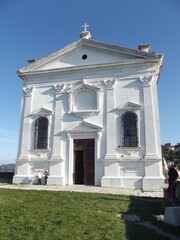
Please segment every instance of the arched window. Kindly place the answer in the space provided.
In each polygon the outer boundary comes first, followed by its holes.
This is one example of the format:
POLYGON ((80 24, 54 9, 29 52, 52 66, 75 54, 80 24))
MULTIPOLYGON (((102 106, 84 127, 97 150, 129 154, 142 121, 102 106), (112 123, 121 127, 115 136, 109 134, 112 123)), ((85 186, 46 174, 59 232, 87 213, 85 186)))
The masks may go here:
POLYGON ((48 140, 48 119, 45 117, 40 117, 36 120, 35 125, 35 149, 45 149, 47 148, 48 140))
POLYGON ((131 112, 126 112, 122 117, 122 123, 123 129, 122 127, 123 146, 126 147, 137 147, 138 145, 137 128, 137 115, 135 113, 131 112))

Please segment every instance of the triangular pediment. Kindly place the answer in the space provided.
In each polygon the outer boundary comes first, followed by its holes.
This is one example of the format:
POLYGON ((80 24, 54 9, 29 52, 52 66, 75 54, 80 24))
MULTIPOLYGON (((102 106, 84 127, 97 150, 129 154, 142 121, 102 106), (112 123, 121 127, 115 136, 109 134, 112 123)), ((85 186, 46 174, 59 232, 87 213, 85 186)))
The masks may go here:
POLYGON ((52 114, 52 111, 45 108, 40 108, 40 109, 31 113, 30 116, 48 116, 52 114))
POLYGON ((26 67, 23 68, 16 72, 20 75, 24 73, 41 71, 45 71, 59 69, 64 69, 77 67, 108 64, 119 63, 123 62, 124 63, 131 61, 135 61, 139 60, 139 61, 147 59, 159 59, 162 55, 155 53, 145 52, 138 50, 123 47, 106 43, 100 42, 94 40, 88 39, 80 39, 80 40, 68 45, 65 47, 53 53, 46 57, 39 60, 34 61, 26 67))
POLYGON ((71 89, 68 90, 67 93, 70 93, 82 90, 89 90, 93 91, 97 92, 95 91, 100 91, 100 88, 96 86, 95 86, 85 83, 85 80, 81 80, 83 81, 76 86, 71 89))
POLYGON ((132 102, 129 101, 123 105, 118 106, 116 109, 119 110, 138 110, 142 108, 142 105, 132 102))
POLYGON ((71 127, 66 129, 65 132, 72 133, 79 133, 94 132, 98 132, 102 130, 102 128, 96 125, 83 121, 84 122, 82 122, 77 125, 75 125, 71 127))

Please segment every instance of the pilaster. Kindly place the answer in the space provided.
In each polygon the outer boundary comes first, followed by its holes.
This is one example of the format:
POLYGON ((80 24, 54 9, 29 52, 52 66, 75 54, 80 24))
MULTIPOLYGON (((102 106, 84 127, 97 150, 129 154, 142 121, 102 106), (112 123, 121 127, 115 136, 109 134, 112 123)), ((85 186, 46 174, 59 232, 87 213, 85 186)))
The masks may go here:
POLYGON ((144 77, 140 78, 141 81, 143 85, 143 89, 144 109, 144 117, 145 137, 145 151, 146 151, 145 155, 145 159, 156 159, 158 158, 157 153, 156 136, 155 125, 154 106, 153 100, 152 85, 152 76, 148 76, 150 77, 144 77))
POLYGON ((114 151, 114 150, 116 146, 116 133, 117 135, 115 120, 114 106, 115 97, 114 94, 114 89, 115 79, 113 79, 105 82, 106 88, 106 97, 107 101, 106 102, 107 107, 106 114, 107 112, 106 125, 106 152, 105 159, 112 159, 116 158, 114 151))
POLYGON ((67 176, 67 184, 72 185, 73 183, 73 139, 70 134, 66 135, 68 136, 68 140, 69 150, 68 155, 69 153, 69 160, 67 162, 68 175, 67 176))
POLYGON ((55 102, 54 119, 54 129, 53 140, 52 151, 52 155, 51 160, 60 160, 62 159, 61 154, 61 150, 62 146, 60 133, 62 130, 62 97, 64 86, 64 84, 59 85, 58 83, 58 85, 54 85, 54 88, 56 92, 55 95, 55 102))
POLYGON ((23 89, 24 93, 23 104, 23 112, 21 117, 22 119, 22 125, 20 141, 19 157, 19 161, 21 159, 27 159, 28 157, 28 153, 30 141, 30 118, 29 116, 31 112, 32 98, 33 87, 26 87, 24 88, 23 89))

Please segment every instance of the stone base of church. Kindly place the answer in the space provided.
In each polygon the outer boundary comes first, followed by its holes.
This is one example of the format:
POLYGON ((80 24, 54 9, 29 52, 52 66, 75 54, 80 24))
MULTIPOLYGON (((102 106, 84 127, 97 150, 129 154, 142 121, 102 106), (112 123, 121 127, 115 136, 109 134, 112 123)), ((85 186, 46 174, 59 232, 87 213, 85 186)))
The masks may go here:
POLYGON ((104 176, 101 180, 101 186, 104 187, 120 188, 135 189, 142 189, 142 177, 113 177, 109 176, 109 177, 104 176))
MULTIPOLYGON (((13 183, 16 184, 31 184, 36 185, 38 182, 38 180, 36 176, 31 176, 27 177, 29 176, 19 175, 15 175, 13 178, 13 183)), ((63 177, 57 176, 49 176, 47 180, 47 185, 64 185, 64 181, 63 177)), ((44 184, 44 177, 42 177, 41 183, 44 184)))
POLYGON ((47 182, 48 185, 64 185, 64 178, 63 177, 55 176, 49 176, 47 182))
POLYGON ((30 184, 31 182, 30 178, 25 175, 15 175, 13 178, 13 183, 16 184, 30 184))
POLYGON ((161 190, 163 191, 164 183, 164 178, 162 177, 163 178, 159 177, 155 177, 151 176, 153 177, 144 177, 143 180, 143 190, 146 191, 155 191, 153 192, 161 190))
POLYGON ((151 191, 156 192, 163 191, 164 181, 164 179, 162 178, 144 177, 118 177, 104 176, 101 180, 101 186, 104 187, 118 188, 125 189, 140 189, 143 191, 151 191))

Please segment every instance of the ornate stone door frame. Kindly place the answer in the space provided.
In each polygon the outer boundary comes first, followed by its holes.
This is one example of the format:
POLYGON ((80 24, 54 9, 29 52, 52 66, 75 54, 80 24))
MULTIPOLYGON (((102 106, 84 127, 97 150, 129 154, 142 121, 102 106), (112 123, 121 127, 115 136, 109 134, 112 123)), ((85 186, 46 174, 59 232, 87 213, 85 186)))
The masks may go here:
POLYGON ((69 139, 68 150, 69 156, 66 169, 67 175, 67 184, 69 185, 73 185, 74 183, 73 177, 74 169, 74 139, 94 139, 95 143, 94 154, 94 178, 95 176, 94 184, 97 185, 96 168, 96 166, 98 158, 98 150, 99 134, 97 133, 69 133, 68 135, 69 139))

